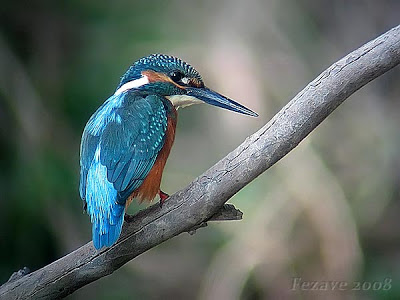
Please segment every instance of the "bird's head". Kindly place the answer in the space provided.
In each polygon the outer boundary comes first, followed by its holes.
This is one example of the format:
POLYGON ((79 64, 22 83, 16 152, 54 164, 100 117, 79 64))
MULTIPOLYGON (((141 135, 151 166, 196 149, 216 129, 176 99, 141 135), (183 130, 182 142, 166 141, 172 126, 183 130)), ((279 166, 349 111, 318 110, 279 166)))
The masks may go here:
POLYGON ((183 107, 194 104, 206 103, 233 111, 252 116, 258 116, 255 112, 232 100, 206 87, 199 73, 191 66, 178 58, 172 56, 161 54, 154 54, 144 57, 133 63, 121 79, 120 83, 115 93, 117 95, 131 89, 135 89, 164 96, 171 101, 176 108, 183 107))

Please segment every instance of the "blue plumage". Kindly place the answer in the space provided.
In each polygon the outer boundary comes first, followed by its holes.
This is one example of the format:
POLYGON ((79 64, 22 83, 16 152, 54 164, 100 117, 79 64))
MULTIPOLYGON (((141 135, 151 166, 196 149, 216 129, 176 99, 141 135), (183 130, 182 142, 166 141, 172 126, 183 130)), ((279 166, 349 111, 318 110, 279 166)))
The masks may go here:
POLYGON ((93 224, 92 230, 94 246, 98 249, 112 245, 119 237, 123 222, 127 197, 140 186, 154 164, 157 155, 163 146, 167 123, 167 111, 162 97, 155 95, 150 95, 137 92, 127 91, 121 94, 111 96, 95 113, 88 122, 84 130, 81 146, 81 168, 80 195, 87 203, 87 212, 90 216, 93 224))
MULTIPOLYGON (((174 71, 178 70, 184 74, 189 78, 194 78, 201 82, 202 82, 202 78, 198 72, 192 66, 185 62, 180 59, 173 56, 162 54, 153 54, 142 58, 133 63, 121 79, 120 83, 118 88, 124 84, 134 79, 141 78, 141 70, 152 70, 157 72, 164 73, 170 71, 174 71)), ((161 90, 153 86, 152 85, 151 89, 156 90, 161 93, 162 89, 161 90)), ((181 95, 184 92, 177 89, 174 91, 181 95)))
POLYGON ((238 103, 216 92, 206 88, 199 73, 190 65, 175 57, 161 54, 154 54, 140 59, 131 65, 122 77, 114 95, 108 98, 89 120, 85 127, 82 138, 80 153, 80 195, 91 218, 93 242, 97 249, 114 244, 121 232, 127 201, 130 196, 150 200, 159 194, 161 204, 167 197, 160 189, 162 173, 174 140, 177 117, 176 108, 202 102, 252 116, 257 116, 257 114, 238 103))

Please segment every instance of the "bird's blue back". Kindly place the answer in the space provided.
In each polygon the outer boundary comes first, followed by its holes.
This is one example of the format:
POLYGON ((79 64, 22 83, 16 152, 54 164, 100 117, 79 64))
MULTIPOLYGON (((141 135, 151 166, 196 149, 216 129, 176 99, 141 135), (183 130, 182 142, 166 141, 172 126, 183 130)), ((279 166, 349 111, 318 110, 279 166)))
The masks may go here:
POLYGON ((120 94, 111 96, 92 116, 85 127, 81 143, 80 176, 80 195, 87 205, 87 212, 90 216, 93 224, 92 230, 94 246, 99 249, 105 246, 111 246, 118 238, 120 234, 124 217, 126 201, 130 194, 141 185, 154 164, 158 154, 164 144, 167 122, 167 100, 161 96, 129 90, 120 94))

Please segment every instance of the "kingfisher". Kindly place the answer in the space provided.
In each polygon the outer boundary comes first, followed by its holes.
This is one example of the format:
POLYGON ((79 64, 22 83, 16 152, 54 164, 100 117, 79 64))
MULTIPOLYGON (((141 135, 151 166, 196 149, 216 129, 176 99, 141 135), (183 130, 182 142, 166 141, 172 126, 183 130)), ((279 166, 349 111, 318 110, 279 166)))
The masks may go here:
POLYGON ((160 189, 162 174, 174 140, 177 121, 177 109, 194 104, 206 103, 250 116, 258 116, 255 112, 236 102, 206 87, 200 75, 192 66, 178 58, 162 54, 152 54, 133 63, 122 77, 113 95, 104 102, 90 118, 84 129, 81 141, 80 152, 80 196, 84 203, 84 209, 90 217, 92 225, 92 238, 95 249, 112 246, 120 235, 126 210, 133 200, 150 202, 159 194, 161 206, 169 196, 160 189))

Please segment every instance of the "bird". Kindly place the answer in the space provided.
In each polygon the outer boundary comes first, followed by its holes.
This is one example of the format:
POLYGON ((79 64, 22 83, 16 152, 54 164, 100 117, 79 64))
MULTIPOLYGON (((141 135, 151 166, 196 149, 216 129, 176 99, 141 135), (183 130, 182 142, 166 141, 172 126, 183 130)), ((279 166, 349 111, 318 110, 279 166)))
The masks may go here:
POLYGON ((132 64, 121 78, 115 91, 95 112, 89 119, 83 131, 80 149, 80 177, 79 192, 84 205, 84 209, 89 216, 92 224, 92 236, 93 244, 96 249, 113 246, 119 238, 127 208, 133 200, 151 202, 158 194, 161 206, 169 196, 160 189, 162 174, 174 140, 177 122, 177 109, 196 104, 205 103, 257 118, 257 113, 234 101, 206 87, 201 76, 194 67, 176 57, 164 54, 152 54, 138 60, 132 64))

